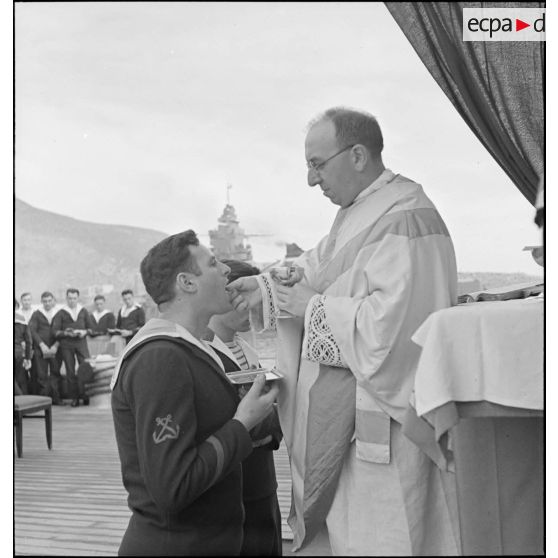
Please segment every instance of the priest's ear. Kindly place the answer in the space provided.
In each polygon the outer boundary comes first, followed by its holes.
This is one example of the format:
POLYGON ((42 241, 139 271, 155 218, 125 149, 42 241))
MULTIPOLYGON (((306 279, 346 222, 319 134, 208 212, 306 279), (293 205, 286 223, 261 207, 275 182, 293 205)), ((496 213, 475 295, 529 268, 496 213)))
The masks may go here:
POLYGON ((178 274, 177 273, 176 282, 177 291, 192 294, 196 293, 198 289, 198 284, 196 280, 196 276, 194 274, 186 272, 182 272, 178 274))
POLYGON ((369 152, 364 146, 360 144, 355 144, 351 150, 351 156, 354 167, 357 172, 361 172, 364 171, 370 158, 369 152))

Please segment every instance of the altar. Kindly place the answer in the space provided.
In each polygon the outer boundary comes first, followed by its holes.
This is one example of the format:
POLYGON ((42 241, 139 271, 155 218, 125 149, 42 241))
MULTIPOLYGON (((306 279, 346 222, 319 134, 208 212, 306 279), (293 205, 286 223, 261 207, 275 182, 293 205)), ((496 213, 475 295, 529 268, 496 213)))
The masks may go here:
POLYGON ((415 379, 414 392, 403 428, 406 435, 415 441, 441 468, 455 472, 462 553, 466 555, 542 554, 544 549, 544 374, 543 368, 544 298, 540 296, 519 300, 469 303, 435 312, 421 325, 412 340, 422 348, 415 379))

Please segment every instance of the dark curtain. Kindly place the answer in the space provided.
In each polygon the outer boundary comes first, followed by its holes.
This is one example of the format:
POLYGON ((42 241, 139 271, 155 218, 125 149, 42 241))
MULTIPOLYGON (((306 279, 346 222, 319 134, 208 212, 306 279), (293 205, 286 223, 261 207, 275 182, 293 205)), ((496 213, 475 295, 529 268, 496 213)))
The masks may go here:
POLYGON ((545 7, 545 3, 525 2, 508 3, 500 2, 483 3, 447 2, 385 2, 388 9, 425 65, 468 125, 530 203, 535 204, 539 180, 544 171, 544 86, 545 42, 463 42, 462 35, 463 8, 484 7, 545 7))

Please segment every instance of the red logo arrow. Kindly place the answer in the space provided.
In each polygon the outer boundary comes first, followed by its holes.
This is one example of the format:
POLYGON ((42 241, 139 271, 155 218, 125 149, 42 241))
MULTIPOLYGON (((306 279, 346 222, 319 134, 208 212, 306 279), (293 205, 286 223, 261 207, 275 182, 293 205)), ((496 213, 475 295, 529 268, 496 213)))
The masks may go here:
POLYGON ((519 31, 524 29, 531 26, 531 25, 521 20, 516 18, 516 31, 519 31))

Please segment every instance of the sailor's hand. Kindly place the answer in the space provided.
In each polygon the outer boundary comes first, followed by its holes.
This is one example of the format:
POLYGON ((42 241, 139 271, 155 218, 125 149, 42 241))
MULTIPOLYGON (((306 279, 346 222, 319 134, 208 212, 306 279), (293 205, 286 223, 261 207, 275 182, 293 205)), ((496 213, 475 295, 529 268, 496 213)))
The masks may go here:
POLYGON ((250 388, 245 385, 240 385, 239 388, 237 393, 238 393, 240 399, 243 399, 246 395, 248 393, 249 389, 250 388))
POLYGON ((123 329, 121 331, 121 335, 124 337, 130 337, 132 335, 132 331, 131 330, 123 329))
POLYGON ((260 374, 246 395, 241 401, 233 418, 239 421, 245 426, 247 430, 250 430, 260 422, 272 411, 274 402, 277 396, 279 389, 278 383, 274 381, 272 386, 268 392, 264 394, 265 378, 265 374, 260 374))
POLYGON ((230 300, 232 305, 235 310, 241 311, 254 308, 261 303, 261 293, 255 276, 250 276, 246 277, 242 277, 234 281, 227 285, 226 289, 229 294, 230 300))
POLYGON ((304 317, 308 304, 311 298, 318 293, 305 284, 298 283, 290 287, 281 285, 275 285, 279 305, 279 309, 297 317, 304 317))
POLYGON ((23 367, 25 370, 29 370, 31 367, 31 360, 29 359, 24 359, 23 362, 23 367))

